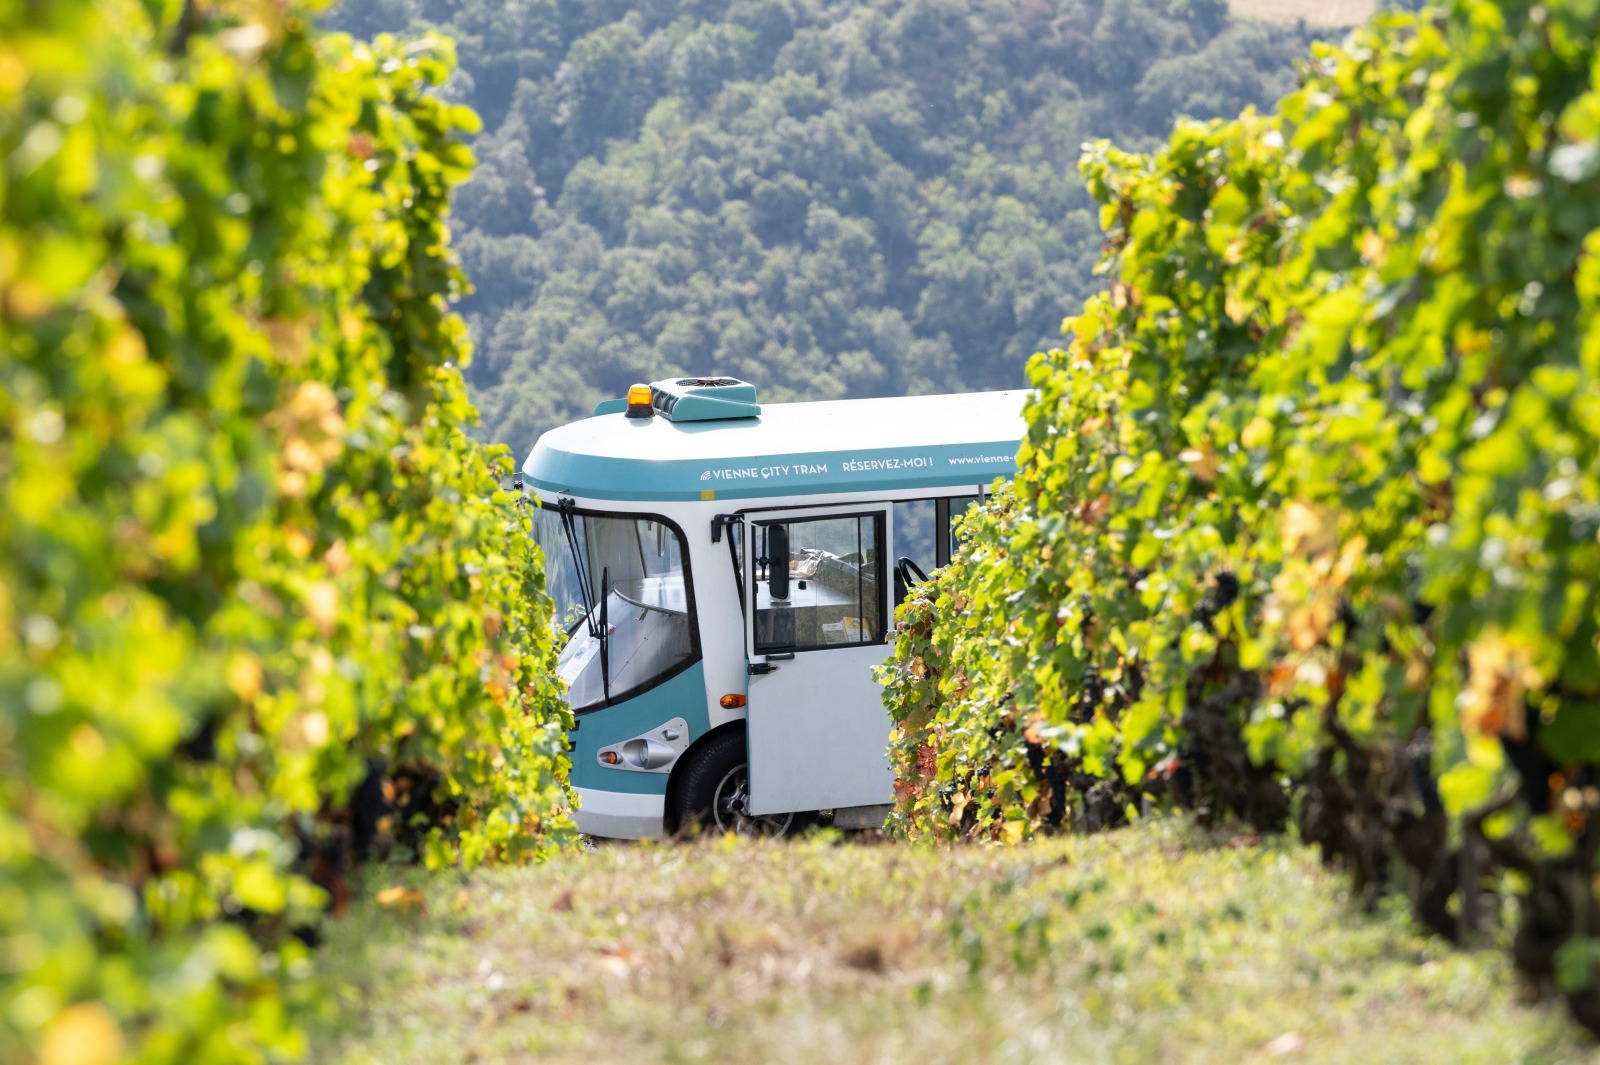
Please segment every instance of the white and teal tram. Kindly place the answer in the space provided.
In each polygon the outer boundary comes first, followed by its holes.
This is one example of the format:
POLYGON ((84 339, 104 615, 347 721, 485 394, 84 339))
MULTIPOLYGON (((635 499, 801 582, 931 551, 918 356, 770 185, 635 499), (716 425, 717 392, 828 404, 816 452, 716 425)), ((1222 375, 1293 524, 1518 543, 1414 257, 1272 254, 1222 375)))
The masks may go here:
POLYGON ((760 405, 753 386, 730 378, 668 380, 631 389, 628 399, 603 403, 594 416, 541 435, 523 467, 525 488, 535 496, 549 587, 568 637, 558 664, 577 723, 570 736, 579 828, 598 837, 647 838, 701 824, 714 830, 782 833, 823 811, 844 828, 880 824, 892 798, 893 776, 886 753, 890 723, 871 669, 886 658, 894 607, 908 583, 949 560, 951 522, 998 477, 1011 477, 1022 432, 1023 391, 760 405))

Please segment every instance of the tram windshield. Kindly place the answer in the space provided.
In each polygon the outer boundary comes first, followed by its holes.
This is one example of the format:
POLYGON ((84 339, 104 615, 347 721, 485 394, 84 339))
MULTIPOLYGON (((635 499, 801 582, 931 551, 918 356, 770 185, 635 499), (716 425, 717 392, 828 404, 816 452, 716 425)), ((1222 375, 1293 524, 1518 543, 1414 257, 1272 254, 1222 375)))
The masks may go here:
POLYGON ((583 513, 571 508, 544 507, 538 511, 537 536, 545 555, 547 588, 556 603, 556 622, 568 636, 558 663, 558 673, 567 684, 569 704, 576 712, 601 707, 668 677, 697 656, 682 536, 674 526, 652 515, 583 513))

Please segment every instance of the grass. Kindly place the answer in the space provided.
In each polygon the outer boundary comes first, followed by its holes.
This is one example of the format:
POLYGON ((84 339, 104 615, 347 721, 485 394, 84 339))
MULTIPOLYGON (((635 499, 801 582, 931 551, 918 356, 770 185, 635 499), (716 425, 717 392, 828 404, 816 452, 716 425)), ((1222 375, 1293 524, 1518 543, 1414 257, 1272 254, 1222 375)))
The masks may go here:
POLYGON ((1571 1062, 1589 1059, 1589 1045, 1558 1011, 1522 1006, 1501 952, 1458 953, 1411 933, 1399 915, 1363 916, 1341 898, 1342 881, 1296 844, 1211 838, 1178 821, 1158 820, 1122 832, 1001 849, 939 849, 816 838, 792 843, 718 840, 691 845, 611 845, 565 855, 539 867, 444 875, 409 873, 389 887, 386 907, 367 900, 334 926, 322 954, 336 1008, 312 1043, 319 1062, 699 1062, 797 1063, 1248 1062, 1571 1062))
POLYGON ((1230 11, 1236 18, 1250 18, 1281 22, 1303 20, 1309 25, 1323 27, 1351 27, 1361 23, 1371 16, 1378 6, 1376 0, 1230 0, 1230 11))

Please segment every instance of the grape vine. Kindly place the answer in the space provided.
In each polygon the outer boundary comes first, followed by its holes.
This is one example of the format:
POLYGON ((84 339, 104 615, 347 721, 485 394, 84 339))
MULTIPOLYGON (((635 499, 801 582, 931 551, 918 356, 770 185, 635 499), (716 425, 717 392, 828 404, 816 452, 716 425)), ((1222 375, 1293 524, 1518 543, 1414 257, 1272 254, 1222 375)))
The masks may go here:
POLYGON ((988 511, 969 519, 964 552, 914 606, 887 674, 902 785, 896 823, 908 835, 1022 837, 1047 825, 1105 822, 1107 803, 1168 802, 1274 829, 1294 817, 1304 835, 1350 869, 1364 898, 1407 889, 1419 921, 1458 940, 1479 933, 1488 891, 1517 896, 1516 963, 1531 980, 1563 990, 1580 1021, 1600 1030, 1600 998, 1591 964, 1600 932, 1590 882, 1596 848, 1600 599, 1600 99, 1593 76, 1600 16, 1590 4, 1458 1, 1415 15, 1384 13, 1338 48, 1319 46, 1275 114, 1177 126, 1165 148, 1146 157, 1095 144, 1081 168, 1102 208, 1108 288, 1068 322, 1071 345, 1035 358, 1019 477, 988 511))
POLYGON ((358 43, 314 30, 315 3, 148 4, 133 0, 65 0, 0 7, 0 1060, 27 1062, 250 1062, 296 1056, 303 1045, 295 1017, 311 1005, 306 940, 325 906, 341 907, 350 861, 377 846, 408 848, 433 864, 537 856, 571 833, 562 733, 569 722, 553 673, 548 601, 528 515, 498 485, 511 461, 465 435, 474 418, 457 369, 469 356, 463 325, 446 304, 465 287, 445 231, 449 192, 469 174, 472 114, 430 94, 450 68, 443 41, 358 43))

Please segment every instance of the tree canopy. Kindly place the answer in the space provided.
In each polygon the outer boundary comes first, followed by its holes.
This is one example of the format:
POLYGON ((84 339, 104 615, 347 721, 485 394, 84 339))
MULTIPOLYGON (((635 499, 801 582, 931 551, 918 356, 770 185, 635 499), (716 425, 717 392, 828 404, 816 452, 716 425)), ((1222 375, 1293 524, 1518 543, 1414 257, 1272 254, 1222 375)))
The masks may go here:
POLYGON ((1165 134, 1176 114, 1213 117, 1273 99, 1291 86, 1290 62, 1306 43, 1293 29, 1231 21, 1219 0, 879 0, 720 0, 692 3, 546 0, 345 0, 334 19, 357 34, 439 27, 458 40, 462 67, 445 91, 485 116, 476 177, 458 196, 459 248, 478 291, 462 305, 479 351, 468 378, 491 438, 524 450, 544 428, 584 414, 634 381, 687 372, 724 372, 758 382, 766 399, 827 398, 1018 386, 1027 357, 1058 337, 1063 309, 1090 294, 1101 234, 1074 164, 1083 141, 1103 135, 1137 147, 1165 134))

